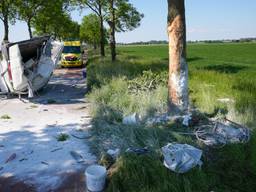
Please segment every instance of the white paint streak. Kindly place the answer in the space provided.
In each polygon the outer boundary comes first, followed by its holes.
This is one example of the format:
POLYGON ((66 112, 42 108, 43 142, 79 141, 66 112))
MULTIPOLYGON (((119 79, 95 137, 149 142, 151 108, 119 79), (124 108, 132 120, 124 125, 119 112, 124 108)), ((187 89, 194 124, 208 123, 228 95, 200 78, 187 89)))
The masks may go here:
POLYGON ((188 105, 188 70, 186 60, 183 58, 180 59, 182 68, 180 72, 181 73, 172 73, 170 79, 171 77, 172 85, 174 85, 176 87, 177 95, 179 103, 178 104, 182 109, 186 109, 188 105))

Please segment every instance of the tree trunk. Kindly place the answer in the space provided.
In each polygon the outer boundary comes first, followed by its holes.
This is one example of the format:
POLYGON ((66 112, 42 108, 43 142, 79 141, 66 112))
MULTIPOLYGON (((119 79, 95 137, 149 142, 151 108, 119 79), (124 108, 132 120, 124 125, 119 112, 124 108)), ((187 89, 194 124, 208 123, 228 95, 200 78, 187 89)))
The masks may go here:
POLYGON ((27 22, 28 32, 29 30, 29 36, 31 40, 33 37, 31 26, 31 23, 30 18, 27 22))
POLYGON ((114 4, 114 0, 111 0, 110 3, 111 20, 110 22, 109 20, 110 30, 110 43, 111 55, 112 61, 115 61, 116 59, 116 48, 115 33, 115 15, 114 4))
POLYGON ((185 9, 184 0, 168 0, 168 25, 169 47, 169 73, 168 88, 168 92, 169 112, 173 114, 177 114, 186 112, 188 108, 188 66, 186 60, 186 32, 185 13, 185 9))
POLYGON ((99 6, 99 10, 100 26, 100 52, 102 57, 105 57, 105 39, 104 26, 103 22, 102 9, 100 4, 99 6))
POLYGON ((5 32, 4 35, 4 39, 3 40, 8 42, 9 40, 9 29, 8 16, 4 16, 4 21, 3 19, 4 24, 4 28, 5 32))

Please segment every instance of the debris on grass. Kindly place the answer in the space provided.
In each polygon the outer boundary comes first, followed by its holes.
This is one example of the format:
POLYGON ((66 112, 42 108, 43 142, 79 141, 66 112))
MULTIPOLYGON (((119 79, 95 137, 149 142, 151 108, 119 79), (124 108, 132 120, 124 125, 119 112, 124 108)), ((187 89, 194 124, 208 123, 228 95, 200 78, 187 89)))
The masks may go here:
POLYGON ((66 141, 68 138, 69 140, 69 135, 65 134, 66 133, 61 133, 61 134, 57 136, 57 140, 61 142, 66 141))
POLYGON ((8 120, 12 118, 8 115, 6 114, 5 114, 1 116, 0 119, 8 120))
POLYGON ((186 115, 183 117, 182 125, 183 123, 183 125, 188 127, 191 123, 190 123, 192 119, 192 115, 190 114, 186 115))
POLYGON ((113 150, 111 149, 108 150, 107 153, 108 154, 114 159, 117 159, 120 154, 120 150, 121 149, 117 148, 113 150))
POLYGON ((207 128, 206 126, 198 128, 195 132, 196 138, 201 142, 208 146, 217 146, 221 147, 229 143, 247 143, 250 139, 250 131, 248 128, 234 122, 227 119, 225 119, 222 121, 217 120, 210 128, 207 128))
POLYGON ((150 153, 150 150, 146 147, 142 148, 129 148, 125 151, 128 153, 133 153, 139 155, 146 154, 150 153))
POLYGON ((235 103, 235 100, 234 100, 230 98, 221 98, 216 100, 222 103, 235 103))
POLYGON ((101 156, 100 161, 99 159, 99 164, 107 168, 108 169, 115 163, 115 159, 110 155, 107 153, 103 153, 101 156))
POLYGON ((250 130, 247 128, 234 122, 227 119, 225 119, 224 122, 219 122, 217 121, 214 131, 217 134, 221 135, 226 139, 228 143, 246 143, 249 141, 250 137, 250 130))
POLYGON ((139 115, 136 113, 132 113, 134 114, 124 117, 122 123, 126 125, 134 125, 139 123, 140 119, 139 115))
POLYGON ((162 150, 164 157, 164 166, 171 170, 178 173, 184 173, 188 171, 198 165, 200 166, 202 165, 202 161, 200 160, 202 155, 202 150, 196 148, 190 145, 184 144, 170 143, 163 147, 162 146, 162 150))

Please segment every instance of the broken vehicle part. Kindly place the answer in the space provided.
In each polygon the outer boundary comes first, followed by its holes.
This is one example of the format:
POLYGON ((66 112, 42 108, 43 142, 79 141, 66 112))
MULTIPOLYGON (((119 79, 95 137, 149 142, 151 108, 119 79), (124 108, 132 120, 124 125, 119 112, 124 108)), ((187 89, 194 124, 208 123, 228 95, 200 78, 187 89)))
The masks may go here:
POLYGON ((247 143, 250 139, 250 132, 249 128, 247 128, 230 120, 226 119, 223 120, 225 121, 216 121, 215 126, 211 129, 213 130, 206 130, 203 128, 196 130, 195 133, 197 139, 206 145, 211 146, 223 146, 230 143, 247 143))
POLYGON ((24 41, 12 43, 3 44, 1 48, 2 50, 2 60, 0 64, 0 93, 9 93, 21 95, 22 94, 28 94, 30 98, 34 95, 32 94, 46 86, 60 57, 63 48, 63 44, 59 42, 55 41, 49 36, 45 36, 43 37, 39 37, 24 41))

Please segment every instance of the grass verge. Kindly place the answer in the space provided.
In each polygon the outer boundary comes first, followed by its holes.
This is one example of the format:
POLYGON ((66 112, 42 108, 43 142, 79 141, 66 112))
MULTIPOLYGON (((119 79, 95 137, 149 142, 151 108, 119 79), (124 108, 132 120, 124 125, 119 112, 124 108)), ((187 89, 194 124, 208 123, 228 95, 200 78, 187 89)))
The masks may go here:
MULTIPOLYGON (((93 148, 98 155, 110 149, 119 148, 123 151, 129 147, 149 147, 152 152, 151 155, 139 156, 123 153, 110 170, 108 191, 217 191, 252 191, 256 186, 256 157, 255 153, 256 139, 254 135, 249 144, 229 145, 217 150, 209 149, 199 145, 193 138, 177 133, 179 131, 187 131, 189 130, 174 122, 170 122, 164 125, 160 124, 152 126, 144 124, 133 126, 126 126, 121 123, 123 116, 137 112, 145 119, 154 115, 166 112, 167 89, 166 84, 168 64, 167 46, 127 46, 118 48, 118 62, 112 63, 108 58, 104 59, 95 57, 89 61, 88 74, 88 84, 91 89, 89 99, 92 104, 91 112, 93 116, 92 143, 93 148), (204 164, 201 170, 195 169, 183 175, 176 174, 168 170, 163 166, 160 148, 170 142, 188 143, 204 149, 204 164)), ((254 131, 256 122, 256 81, 255 77, 256 73, 256 57, 252 50, 256 48, 256 44, 197 44, 188 46, 189 78, 191 103, 202 111, 211 116, 215 116, 220 112, 232 120, 250 126, 254 131)))

